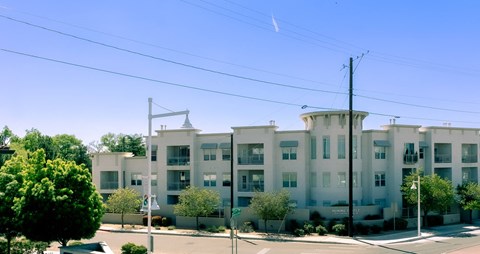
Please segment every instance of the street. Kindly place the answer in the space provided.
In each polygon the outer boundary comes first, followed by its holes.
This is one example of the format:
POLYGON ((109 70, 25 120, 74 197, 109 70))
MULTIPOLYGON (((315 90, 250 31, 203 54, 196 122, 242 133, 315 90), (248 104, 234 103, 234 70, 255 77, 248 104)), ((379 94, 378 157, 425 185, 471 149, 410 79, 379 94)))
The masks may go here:
MULTIPOLYGON (((480 253, 480 240, 478 231, 474 231, 469 233, 460 233, 442 237, 438 236, 412 242, 383 245, 377 245, 363 244, 355 245, 331 243, 313 243, 269 241, 261 240, 237 240, 237 250, 233 249, 233 253, 244 254, 273 254, 290 254, 294 253, 303 254, 336 253, 353 253, 357 254, 368 253, 448 253, 456 254, 465 253, 480 253)), ((154 234, 154 253, 163 254, 198 254, 217 253, 219 254, 232 253, 232 243, 230 239, 224 238, 166 235, 158 235, 154 234)), ((126 243, 129 242, 146 246, 147 238, 147 234, 137 233, 118 233, 102 231, 98 231, 95 237, 89 240, 82 241, 87 242, 105 241, 115 253, 121 253, 121 246, 126 243)))

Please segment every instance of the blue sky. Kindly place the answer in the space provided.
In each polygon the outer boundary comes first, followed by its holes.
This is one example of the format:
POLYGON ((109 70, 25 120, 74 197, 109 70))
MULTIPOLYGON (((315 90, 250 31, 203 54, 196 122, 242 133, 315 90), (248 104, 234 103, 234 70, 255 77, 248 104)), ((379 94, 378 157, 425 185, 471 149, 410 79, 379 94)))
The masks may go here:
MULTIPOLYGON (((360 1, 356 0, 242 1, 238 0, 86 1, 40 1, 0 0, 0 85, 2 92, 2 105, 0 109, 0 125, 7 126, 22 137, 27 129, 36 128, 46 135, 72 134, 86 143, 97 140, 105 133, 147 134, 148 96, 154 100, 153 114, 189 109, 191 123, 203 133, 230 132, 232 126, 265 125, 274 119, 280 130, 303 130, 304 126, 298 115, 306 112, 334 109, 348 109, 348 64, 350 56, 354 58, 354 109, 371 112, 364 122, 364 129, 378 129, 394 116, 399 116, 396 123, 429 126, 442 126, 446 121, 455 127, 480 128, 478 90, 480 75, 479 1, 360 1), (271 16, 279 27, 276 31, 271 16)), ((154 130, 165 124, 170 129, 181 127, 184 116, 153 119, 154 130)))

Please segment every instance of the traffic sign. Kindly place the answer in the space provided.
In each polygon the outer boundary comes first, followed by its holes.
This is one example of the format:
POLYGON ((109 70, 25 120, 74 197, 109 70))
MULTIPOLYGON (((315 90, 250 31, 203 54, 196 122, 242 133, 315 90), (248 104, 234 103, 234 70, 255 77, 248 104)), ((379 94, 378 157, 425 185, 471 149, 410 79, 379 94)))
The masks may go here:
POLYGON ((239 208, 233 208, 232 211, 232 217, 236 217, 240 216, 241 212, 241 209, 239 208))

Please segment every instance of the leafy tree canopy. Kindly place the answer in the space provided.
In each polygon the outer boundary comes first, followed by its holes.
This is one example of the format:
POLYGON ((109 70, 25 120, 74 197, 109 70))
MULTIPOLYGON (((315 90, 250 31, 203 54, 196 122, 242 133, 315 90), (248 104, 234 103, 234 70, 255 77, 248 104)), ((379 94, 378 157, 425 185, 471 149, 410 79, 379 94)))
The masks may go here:
POLYGON ((123 134, 119 134, 117 135, 112 133, 108 133, 101 137, 101 146, 106 147, 109 152, 132 152, 136 156, 145 156, 146 154, 145 143, 142 135, 138 134, 129 135, 123 134))
MULTIPOLYGON (((445 212, 454 201, 454 190, 450 180, 442 178, 434 173, 433 175, 421 176, 420 179, 420 200, 421 208, 424 214, 424 225, 427 222, 426 217, 429 212, 434 211, 441 213, 445 212)), ((401 187, 401 191, 408 203, 412 205, 417 205, 417 190, 411 188, 413 181, 417 181, 418 177, 418 174, 422 175, 422 171, 417 171, 405 177, 404 182, 401 187)), ((418 189, 418 182, 417 184, 416 183, 418 189)))
POLYGON ((139 192, 133 189, 129 188, 123 188, 121 189, 117 189, 107 200, 107 209, 112 212, 121 214, 121 219, 122 229, 124 226, 124 213, 132 213, 137 211, 140 207, 142 200, 139 192))
POLYGON ((92 182, 91 175, 84 165, 77 165, 72 161, 66 161, 61 159, 47 160, 44 150, 40 149, 33 153, 23 166, 23 184, 19 191, 19 197, 15 198, 14 209, 22 224, 22 233, 31 240, 50 242, 57 241, 65 247, 69 240, 77 240, 93 237, 100 225, 104 210, 102 199, 92 182))
POLYGON ((284 218, 287 214, 293 211, 294 207, 291 203, 290 194, 287 190, 283 189, 281 191, 275 192, 256 192, 251 200, 249 207, 253 210, 256 215, 260 217, 264 221, 265 225, 265 229, 267 232, 267 220, 280 220, 284 218))
POLYGON ((198 230, 198 217, 207 216, 213 213, 218 207, 220 203, 220 194, 217 192, 212 190, 190 186, 185 190, 180 193, 179 199, 179 203, 174 206, 174 213, 177 215, 191 217, 196 217, 196 225, 198 230))
POLYGON ((463 185, 458 185, 456 190, 457 192, 458 197, 458 201, 461 207, 465 210, 469 210, 470 220, 471 223, 472 221, 472 211, 475 210, 480 210, 480 187, 477 183, 473 182, 470 182, 466 183, 461 184, 463 185))

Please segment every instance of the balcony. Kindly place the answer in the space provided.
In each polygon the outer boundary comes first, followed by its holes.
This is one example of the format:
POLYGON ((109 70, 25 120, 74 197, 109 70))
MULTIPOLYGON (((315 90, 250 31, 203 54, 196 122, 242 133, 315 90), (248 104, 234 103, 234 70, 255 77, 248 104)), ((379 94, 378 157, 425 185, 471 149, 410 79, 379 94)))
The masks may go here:
POLYGON ((462 155, 462 163, 477 163, 478 159, 476 154, 472 154, 474 155, 462 155))
POLYGON ((259 154, 261 155, 242 156, 239 156, 238 159, 238 164, 241 165, 263 165, 264 163, 264 158, 263 154, 259 154))
POLYGON ((264 191, 264 183, 262 182, 258 182, 260 183, 253 183, 241 184, 239 187, 239 192, 253 192, 257 191, 262 192, 264 191))
POLYGON ((414 164, 418 162, 418 154, 416 151, 415 154, 404 154, 403 159, 404 164, 414 164))
POLYGON ((452 162, 451 157, 451 155, 449 154, 435 154, 434 157, 435 158, 434 161, 436 163, 450 163, 452 162))
POLYGON ((168 157, 167 160, 167 165, 170 166, 179 166, 190 165, 190 157, 185 156, 181 156, 179 157, 168 157))
POLYGON ((170 191, 178 191, 185 190, 189 185, 190 187, 190 182, 184 181, 180 182, 172 182, 168 183, 168 187, 167 190, 170 191))

